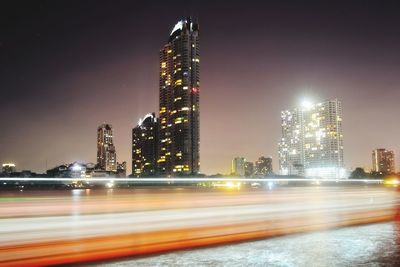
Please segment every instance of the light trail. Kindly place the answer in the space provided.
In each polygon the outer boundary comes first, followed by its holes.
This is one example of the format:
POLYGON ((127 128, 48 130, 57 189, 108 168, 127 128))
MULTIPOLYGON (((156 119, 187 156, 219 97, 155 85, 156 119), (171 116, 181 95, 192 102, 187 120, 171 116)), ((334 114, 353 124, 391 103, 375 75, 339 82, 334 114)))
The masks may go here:
POLYGON ((321 182, 354 183, 374 183, 376 184, 383 183, 384 179, 335 179, 313 178, 184 178, 186 177, 178 178, 110 178, 100 178, 96 177, 90 178, 60 178, 38 177, 31 178, 17 177, 0 177, 0 181, 58 181, 62 182, 69 181, 105 181, 107 182, 112 181, 145 182, 230 182, 228 181, 235 182, 310 182, 317 181, 321 182))
POLYGON ((289 187, 266 190, 251 191, 232 189, 204 190, 188 187, 162 188, 162 187, 115 190, 82 190, 21 193, 17 191, 14 195, 0 193, 0 266, 35 266, 57 264, 67 264, 129 256, 137 256, 174 250, 219 244, 329 228, 393 220, 397 211, 398 191, 374 185, 370 187, 366 186, 310 187, 289 187))

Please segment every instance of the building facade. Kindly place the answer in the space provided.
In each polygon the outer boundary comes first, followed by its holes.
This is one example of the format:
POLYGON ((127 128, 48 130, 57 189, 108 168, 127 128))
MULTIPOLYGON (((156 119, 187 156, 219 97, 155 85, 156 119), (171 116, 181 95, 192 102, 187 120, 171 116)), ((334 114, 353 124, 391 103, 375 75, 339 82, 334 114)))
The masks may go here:
POLYGON ((343 142, 342 119, 342 111, 341 102, 336 99, 314 104, 308 103, 294 109, 282 111, 281 114, 282 138, 279 144, 279 163, 281 175, 303 175, 309 177, 334 178, 344 178, 345 174, 343 158, 343 142))
POLYGON ((263 177, 269 175, 273 173, 272 160, 272 158, 271 157, 267 157, 261 156, 255 163, 255 175, 263 177))
POLYGON ((250 177, 254 175, 254 163, 249 161, 246 161, 244 167, 244 176, 246 177, 250 177))
POLYGON ((199 25, 188 18, 177 23, 170 34, 168 42, 160 51, 160 75, 159 81, 160 93, 159 97, 160 131, 158 168, 160 175, 167 176, 194 175, 198 173, 200 165, 199 150, 199 88, 200 84, 199 75, 200 68, 199 45, 199 25))
POLYGON ((115 172, 117 169, 117 165, 116 152, 115 147, 113 141, 113 132, 112 125, 108 124, 103 124, 98 127, 97 132, 97 168, 106 171, 111 171, 115 172))
POLYGON ((245 176, 245 169, 246 159, 243 157, 236 157, 232 160, 231 169, 231 173, 232 175, 241 176, 245 176))
POLYGON ((154 113, 146 115, 143 119, 140 120, 138 125, 132 130, 132 175, 136 177, 151 176, 155 176, 157 173, 158 147, 159 142, 158 137, 159 123, 154 113))
POLYGON ((395 173, 395 162, 394 151, 387 150, 383 148, 379 148, 381 149, 377 149, 373 150, 372 155, 372 171, 384 174, 390 174, 395 173))

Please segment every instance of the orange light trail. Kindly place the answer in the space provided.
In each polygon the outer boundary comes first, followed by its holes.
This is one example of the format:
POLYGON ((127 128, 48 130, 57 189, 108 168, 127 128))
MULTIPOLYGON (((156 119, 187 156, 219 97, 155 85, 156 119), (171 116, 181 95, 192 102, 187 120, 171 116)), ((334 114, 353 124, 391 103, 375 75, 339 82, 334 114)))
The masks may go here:
POLYGON ((393 220, 397 210, 398 193, 394 190, 378 186, 364 187, 314 187, 280 188, 272 190, 232 190, 187 188, 141 188, 126 190, 83 190, 69 191, 49 192, 29 193, 20 197, 0 196, 0 266, 35 266, 59 264, 68 264, 116 258, 124 256, 139 256, 174 250, 206 246, 337 227, 393 220))

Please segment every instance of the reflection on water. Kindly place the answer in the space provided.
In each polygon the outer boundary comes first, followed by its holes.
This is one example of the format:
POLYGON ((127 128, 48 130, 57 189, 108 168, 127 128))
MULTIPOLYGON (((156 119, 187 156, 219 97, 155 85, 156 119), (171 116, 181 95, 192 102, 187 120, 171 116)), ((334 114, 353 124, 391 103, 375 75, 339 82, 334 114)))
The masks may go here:
POLYGON ((398 227, 395 223, 382 223, 376 224, 344 228, 326 231, 302 234, 274 238, 258 241, 209 248, 175 252, 156 256, 104 264, 100 266, 288 266, 399 266, 400 260, 398 249, 399 242, 398 227))

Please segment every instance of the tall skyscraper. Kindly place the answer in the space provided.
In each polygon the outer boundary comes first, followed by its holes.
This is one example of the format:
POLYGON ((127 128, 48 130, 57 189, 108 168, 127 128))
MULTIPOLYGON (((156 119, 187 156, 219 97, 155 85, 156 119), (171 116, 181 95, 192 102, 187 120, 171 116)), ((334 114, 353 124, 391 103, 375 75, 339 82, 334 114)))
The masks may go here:
POLYGON ((374 172, 378 172, 384 174, 390 174, 395 172, 395 165, 394 152, 392 151, 387 150, 383 148, 379 148, 381 149, 377 149, 373 150, 372 155, 372 169, 374 172))
POLYGON ((262 156, 256 161, 255 166, 255 174, 258 176, 265 176, 273 173, 272 165, 272 158, 270 157, 266 157, 262 156))
POLYGON ((111 171, 115 172, 117 169, 116 152, 115 147, 113 143, 113 134, 112 125, 108 124, 103 124, 98 127, 97 132, 97 164, 99 169, 106 171, 111 171))
POLYGON ((233 175, 240 176, 244 176, 245 174, 245 167, 246 159, 243 157, 235 157, 232 161, 231 168, 231 172, 233 175))
POLYGON ((158 130, 159 130, 157 117, 155 117, 155 113, 146 115, 143 119, 140 120, 138 125, 132 130, 132 174, 137 177, 149 176, 153 176, 157 174, 158 145, 158 130))
POLYGON ((178 22, 174 27, 169 37, 168 41, 160 51, 160 77, 159 81, 160 93, 159 97, 160 129, 160 138, 158 168, 161 175, 173 176, 198 174, 200 165, 199 154, 199 69, 200 60, 199 53, 199 29, 198 24, 193 22, 190 17, 178 22))
POLYGON ((340 101, 336 99, 325 101, 317 104, 305 103, 300 107, 289 110, 282 111, 281 114, 282 137, 279 146, 279 162, 281 174, 288 175, 303 175, 312 177, 331 178, 344 178, 345 174, 343 158, 342 110, 340 101))

